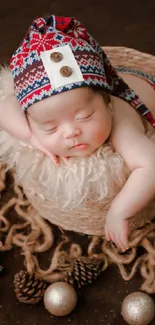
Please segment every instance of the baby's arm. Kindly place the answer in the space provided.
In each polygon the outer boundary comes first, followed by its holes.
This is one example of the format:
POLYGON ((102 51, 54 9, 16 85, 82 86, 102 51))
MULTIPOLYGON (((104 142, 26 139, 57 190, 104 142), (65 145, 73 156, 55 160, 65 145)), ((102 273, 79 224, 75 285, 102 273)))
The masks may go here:
POLYGON ((135 125, 131 126, 131 124, 127 125, 122 125, 122 128, 118 132, 114 134, 113 141, 114 146, 117 152, 119 152, 122 157, 125 161, 131 171, 131 173, 128 179, 122 189, 112 202, 111 206, 107 215, 105 228, 106 232, 106 236, 108 240, 112 240, 124 251, 128 246, 128 223, 127 219, 135 214, 147 205, 147 204, 155 195, 155 143, 144 134, 141 130, 137 129, 135 125))
POLYGON ((40 150, 50 157, 52 161, 56 164, 58 164, 58 157, 56 157, 42 147, 38 140, 32 134, 27 121, 25 114, 23 113, 15 96, 10 96, 9 99, 0 99, 0 128, 4 130, 8 133, 13 137, 26 143, 27 143, 40 150))
POLYGON ((9 99, 2 100, 1 98, 0 103, 0 128, 4 130, 8 133, 15 138, 25 142, 30 142, 31 137, 31 133, 24 113, 20 110, 19 104, 15 96, 10 96, 9 99))

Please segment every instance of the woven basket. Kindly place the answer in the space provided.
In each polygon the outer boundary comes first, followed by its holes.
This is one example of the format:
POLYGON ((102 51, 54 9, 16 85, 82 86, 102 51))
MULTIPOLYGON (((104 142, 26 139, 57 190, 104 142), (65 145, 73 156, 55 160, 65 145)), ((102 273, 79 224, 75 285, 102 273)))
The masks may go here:
MULTIPOLYGON (((78 159, 70 159, 67 164, 62 161, 60 167, 55 167, 50 160, 41 153, 30 147, 10 137, 8 134, 1 130, 0 135, 0 156, 2 162, 7 162, 9 168, 15 167, 17 176, 17 180, 22 186, 26 195, 34 207, 42 217, 59 226, 65 229, 92 235, 104 235, 104 222, 106 214, 113 198, 120 190, 129 175, 129 171, 119 155, 113 152, 111 145, 109 144, 102 147, 90 157, 78 159)), ((106 53, 114 66, 118 66, 132 68, 148 73, 155 77, 155 57, 135 50, 122 47, 103 47, 106 53)), ((154 217, 155 213, 154 199, 148 206, 130 220, 130 231, 138 227, 143 225, 154 217)), ((2 79, 0 87, 4 96, 4 92, 8 101, 11 91, 7 92, 6 84, 9 83, 9 89, 13 89, 13 85, 9 70, 3 70, 1 74, 2 79)))

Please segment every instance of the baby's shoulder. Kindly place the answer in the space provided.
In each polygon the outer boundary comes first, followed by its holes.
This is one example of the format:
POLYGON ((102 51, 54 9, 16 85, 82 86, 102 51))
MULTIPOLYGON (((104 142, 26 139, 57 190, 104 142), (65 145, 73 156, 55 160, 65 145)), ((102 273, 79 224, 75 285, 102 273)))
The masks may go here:
POLYGON ((118 113, 117 111, 117 115, 115 114, 114 113, 113 122, 113 126, 111 131, 110 140, 113 146, 116 150, 122 154, 122 152, 126 151, 130 148, 131 151, 133 147, 134 149, 136 145, 136 142, 138 146, 138 141, 140 137, 140 136, 145 134, 145 129, 140 116, 136 116, 139 114, 131 114, 134 112, 125 112, 125 109, 122 113, 120 108, 118 113))
POLYGON ((135 137, 138 132, 146 133, 145 132, 145 128, 142 117, 130 104, 123 100, 117 97, 112 96, 111 98, 112 112, 112 120, 113 118, 112 125, 112 137, 119 135, 122 137, 122 135, 127 136, 131 133, 134 128, 135 133, 135 137))
POLYGON ((120 119, 117 114, 117 122, 114 118, 114 127, 112 128, 110 140, 115 151, 119 153, 126 163, 131 171, 144 165, 152 161, 155 161, 155 143, 150 139, 146 135, 144 126, 141 119, 129 114, 124 112, 123 117, 121 114, 120 119))

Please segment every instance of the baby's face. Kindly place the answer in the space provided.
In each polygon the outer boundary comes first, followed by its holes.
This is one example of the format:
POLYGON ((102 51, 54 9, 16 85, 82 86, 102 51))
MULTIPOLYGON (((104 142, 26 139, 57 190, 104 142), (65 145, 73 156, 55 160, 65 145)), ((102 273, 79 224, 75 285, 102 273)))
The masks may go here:
POLYGON ((72 157, 70 156, 78 157, 90 155, 93 152, 101 145, 105 142, 109 135, 111 130, 111 116, 109 108, 105 103, 102 95, 99 93, 88 87, 83 87, 72 90, 53 96, 34 104, 29 108, 27 116, 32 132, 39 140, 42 145, 50 152, 61 157, 72 157))

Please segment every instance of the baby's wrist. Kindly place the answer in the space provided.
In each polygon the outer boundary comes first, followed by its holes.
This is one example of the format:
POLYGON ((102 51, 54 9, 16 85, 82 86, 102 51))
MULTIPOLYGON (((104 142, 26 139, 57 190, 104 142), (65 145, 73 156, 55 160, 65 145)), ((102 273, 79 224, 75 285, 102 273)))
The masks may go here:
POLYGON ((116 219, 116 218, 120 220, 120 219, 123 220, 127 219, 127 218, 125 213, 120 206, 119 207, 114 201, 111 205, 107 215, 107 219, 109 217, 114 218, 115 221, 116 219))

